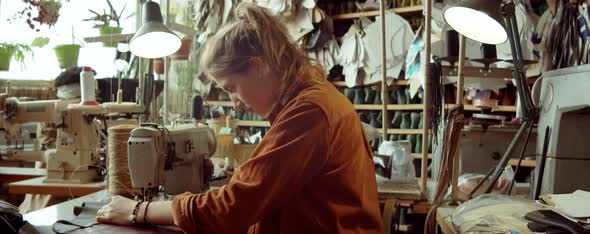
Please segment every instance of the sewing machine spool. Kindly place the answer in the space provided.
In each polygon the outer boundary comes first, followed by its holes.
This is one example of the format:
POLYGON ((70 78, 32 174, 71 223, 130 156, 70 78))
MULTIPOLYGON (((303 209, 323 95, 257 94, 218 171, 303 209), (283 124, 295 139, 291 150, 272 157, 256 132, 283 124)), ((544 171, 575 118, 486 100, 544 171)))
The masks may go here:
POLYGON ((135 193, 132 188, 128 164, 128 141, 132 129, 139 127, 135 125, 116 125, 118 126, 111 127, 107 130, 108 134, 108 150, 107 165, 108 169, 107 188, 108 192, 112 195, 119 195, 132 198, 135 193))
POLYGON ((477 125, 481 125, 483 130, 487 130, 488 126, 496 125, 500 125, 504 120, 505 122, 505 117, 500 115, 495 115, 491 114, 492 110, 498 107, 498 100, 490 99, 475 99, 473 103, 477 107, 481 108, 481 113, 477 113, 473 114, 470 123, 477 125))

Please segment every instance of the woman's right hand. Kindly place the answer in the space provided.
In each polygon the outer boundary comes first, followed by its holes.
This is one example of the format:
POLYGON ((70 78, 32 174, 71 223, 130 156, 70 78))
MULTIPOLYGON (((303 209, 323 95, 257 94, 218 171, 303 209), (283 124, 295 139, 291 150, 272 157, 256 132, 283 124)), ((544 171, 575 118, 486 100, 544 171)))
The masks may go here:
POLYGON ((110 203, 104 206, 97 211, 97 216, 96 221, 99 223, 108 223, 120 225, 131 225, 133 217, 132 216, 133 209, 135 209, 136 201, 120 196, 113 196, 110 203))

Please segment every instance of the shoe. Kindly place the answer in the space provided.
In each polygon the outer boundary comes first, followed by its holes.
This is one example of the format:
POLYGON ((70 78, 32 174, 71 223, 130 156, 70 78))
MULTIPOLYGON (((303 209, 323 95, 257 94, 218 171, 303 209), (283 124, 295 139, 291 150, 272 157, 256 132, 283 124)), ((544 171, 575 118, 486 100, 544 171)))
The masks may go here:
POLYGON ((410 118, 411 113, 409 112, 402 112, 402 120, 400 125, 400 129, 410 129, 411 125, 411 116, 410 118))
POLYGON ((377 91, 368 86, 366 87, 365 88, 365 96, 363 104, 377 104, 373 102, 377 93, 377 91))
POLYGON ((356 88, 354 89, 355 95, 353 100, 353 104, 357 104, 356 105, 360 104, 364 104, 365 95, 365 90, 362 88, 356 88))
POLYGON ((410 115, 411 123, 411 129, 419 129, 420 121, 420 113, 422 112, 411 112, 411 117, 410 115))
POLYGON ((399 129, 402 121, 402 112, 400 111, 395 111, 393 117, 393 118, 391 122, 391 128, 399 129))

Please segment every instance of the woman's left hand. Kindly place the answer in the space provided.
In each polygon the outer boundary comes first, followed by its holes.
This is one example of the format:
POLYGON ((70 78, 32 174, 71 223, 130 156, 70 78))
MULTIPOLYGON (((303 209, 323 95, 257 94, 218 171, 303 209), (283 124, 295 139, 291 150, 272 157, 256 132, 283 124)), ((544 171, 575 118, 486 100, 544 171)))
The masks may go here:
POLYGON ((136 201, 120 196, 113 196, 110 203, 104 206, 97 211, 97 216, 96 220, 100 223, 110 223, 120 225, 132 225, 132 212, 136 205, 136 201))

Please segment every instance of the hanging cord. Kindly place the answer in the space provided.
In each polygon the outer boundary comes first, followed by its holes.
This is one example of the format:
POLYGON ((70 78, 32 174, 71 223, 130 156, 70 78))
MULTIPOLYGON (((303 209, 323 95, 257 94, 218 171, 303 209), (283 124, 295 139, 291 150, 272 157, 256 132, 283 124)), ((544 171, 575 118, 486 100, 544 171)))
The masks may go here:
POLYGON ((444 87, 442 83, 442 68, 440 60, 435 58, 435 63, 432 63, 430 67, 431 69, 431 80, 430 85, 427 89, 431 90, 429 110, 430 116, 428 120, 422 120, 425 121, 429 121, 433 133, 432 136, 432 141, 436 143, 437 135, 438 137, 439 126, 442 119, 441 118, 444 105, 444 87))
POLYGON ((445 133, 443 137, 444 144, 443 145, 443 151, 441 163, 438 175, 438 181, 435 189, 433 205, 427 215, 424 227, 424 233, 427 234, 433 233, 436 228, 436 209, 443 204, 445 195, 446 195, 452 179, 453 163, 462 129, 466 122, 464 115, 464 111, 462 105, 450 110, 447 116, 446 127, 445 133))

